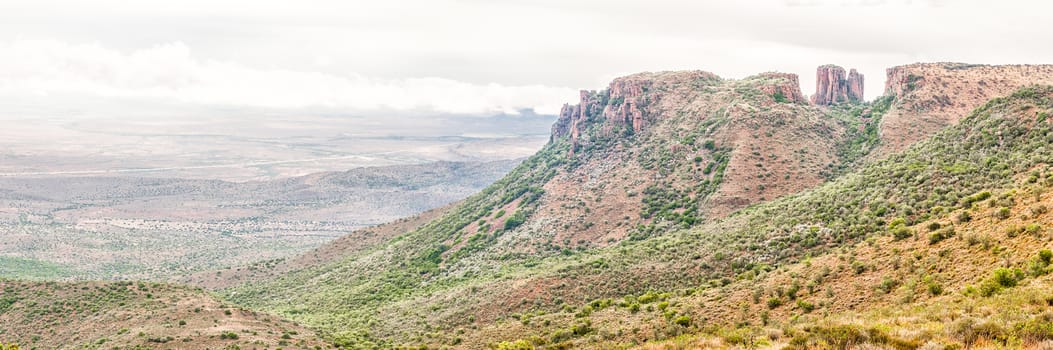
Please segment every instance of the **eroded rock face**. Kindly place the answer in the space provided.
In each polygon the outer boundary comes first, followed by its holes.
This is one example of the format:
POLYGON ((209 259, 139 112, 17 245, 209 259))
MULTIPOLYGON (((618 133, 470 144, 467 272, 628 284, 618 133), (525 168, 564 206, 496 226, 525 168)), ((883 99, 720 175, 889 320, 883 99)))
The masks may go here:
POLYGON ((880 126, 882 141, 878 148, 872 153, 874 157, 882 157, 891 153, 900 151, 948 126, 954 125, 976 108, 993 98, 1006 96, 1027 85, 1036 84, 1053 85, 1053 65, 982 65, 958 63, 917 63, 888 68, 885 89, 885 95, 895 96, 895 101, 889 111, 882 119, 880 126))
POLYGON ((787 73, 770 72, 768 73, 763 73, 757 76, 772 80, 775 83, 768 85, 764 85, 758 86, 759 89, 772 96, 780 96, 786 101, 776 101, 782 102, 804 103, 807 101, 800 89, 800 84, 797 74, 787 73))
POLYGON ((848 76, 847 81, 847 92, 849 100, 858 102, 864 100, 864 78, 862 74, 858 73, 855 69, 851 69, 848 76))
POLYGON ((825 65, 817 68, 816 91, 812 98, 812 102, 817 105, 832 105, 837 103, 850 102, 858 102, 863 100, 863 75, 853 69, 846 75, 844 68, 834 65, 825 65))

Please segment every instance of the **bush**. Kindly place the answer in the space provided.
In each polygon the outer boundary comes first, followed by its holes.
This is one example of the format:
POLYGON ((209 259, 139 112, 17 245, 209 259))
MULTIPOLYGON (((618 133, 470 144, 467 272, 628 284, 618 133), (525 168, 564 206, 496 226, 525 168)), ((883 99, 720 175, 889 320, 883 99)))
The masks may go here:
POLYGON ((913 236, 913 232, 909 228, 900 226, 892 230, 892 233, 896 241, 897 240, 902 240, 913 236))
POLYGON ((993 271, 992 275, 986 280, 981 283, 979 292, 981 296, 988 297, 999 292, 1004 289, 1007 288, 1015 287, 1023 276, 1023 272, 1018 269, 998 268, 993 271))
POLYGON ((927 284, 927 288, 929 292, 932 296, 938 296, 942 294, 943 292, 943 287, 939 284, 935 282, 930 282, 927 284))
POLYGON ((997 219, 1002 220, 1008 219, 1011 215, 1011 210, 1007 207, 1002 207, 996 211, 995 216, 997 219))
POLYGON ((689 326, 691 322, 691 318, 689 316, 683 315, 675 318, 673 321, 674 324, 685 327, 689 326))
POLYGON ((504 230, 511 230, 519 226, 524 223, 526 219, 526 215, 521 211, 517 210, 514 214, 505 221, 504 226, 504 230))
POLYGON ((782 305, 782 301, 780 298, 776 297, 772 297, 767 300, 767 305, 769 309, 774 309, 782 305))
POLYGON ((525 340, 520 339, 513 342, 506 341, 498 343, 494 348, 496 350, 531 350, 535 349, 534 345, 529 342, 525 340))
POLYGON ((890 277, 886 277, 882 281, 877 287, 877 290, 881 291, 882 293, 887 294, 891 292, 895 287, 899 285, 898 281, 890 277))
POLYGON ((798 308, 800 309, 805 313, 809 313, 813 311, 815 307, 816 306, 812 303, 802 300, 798 300, 797 303, 798 308))
POLYGON ((226 332, 222 332, 220 335, 220 339, 226 339, 235 340, 239 338, 238 334, 232 331, 228 331, 226 332))

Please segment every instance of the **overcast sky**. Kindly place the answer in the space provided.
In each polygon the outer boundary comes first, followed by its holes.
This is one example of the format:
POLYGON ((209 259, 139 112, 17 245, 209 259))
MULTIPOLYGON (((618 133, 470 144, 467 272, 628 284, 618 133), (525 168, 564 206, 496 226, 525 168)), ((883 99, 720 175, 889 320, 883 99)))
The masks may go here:
POLYGON ((1053 1, 772 0, 768 1, 643 0, 637 1, 603 0, 417 0, 409 1, 127 0, 5 0, 0 3, 0 102, 0 115, 25 112, 25 106, 10 101, 41 101, 53 107, 84 100, 133 101, 127 108, 150 106, 216 106, 227 108, 332 109, 366 113, 379 110, 489 115, 531 108, 541 113, 555 113, 563 102, 574 102, 579 89, 602 89, 611 78, 639 71, 703 69, 731 79, 773 70, 800 74, 804 93, 814 93, 814 68, 827 62, 856 68, 866 75, 866 97, 880 96, 886 67, 921 61, 954 61, 974 63, 1053 63, 1053 1))

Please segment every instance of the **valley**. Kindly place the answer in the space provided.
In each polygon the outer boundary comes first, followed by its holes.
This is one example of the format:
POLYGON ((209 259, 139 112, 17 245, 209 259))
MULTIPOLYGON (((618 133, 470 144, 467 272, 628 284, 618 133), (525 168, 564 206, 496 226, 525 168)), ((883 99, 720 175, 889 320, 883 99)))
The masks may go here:
MULTIPOLYGON (((156 310, 137 338, 109 330, 86 334, 25 335, 25 328, 3 328, 17 344, 81 344, 102 338, 129 346, 180 348, 150 339, 264 347, 367 349, 389 348, 508 349, 848 349, 1045 348, 1053 344, 1052 294, 1053 200, 1053 119, 1053 70, 1048 66, 996 66, 930 63, 890 67, 883 97, 862 102, 863 75, 830 64, 817 68, 817 98, 807 99, 795 74, 765 73, 731 80, 703 71, 640 73, 614 79, 604 90, 582 91, 577 104, 565 104, 544 147, 524 160, 475 163, 444 163, 359 169, 280 179, 242 182, 154 179, 2 179, 10 225, 67 227, 83 231, 36 242, 68 241, 105 225, 110 232, 220 232, 239 239, 220 248, 232 257, 206 259, 214 264, 156 274, 158 265, 87 276, 169 280, 172 284, 4 281, 7 310, 0 313, 14 324, 32 324, 38 303, 19 290, 85 292, 114 289, 132 309, 156 310), (235 320, 193 318, 177 300, 191 300, 209 310, 234 309, 235 320), (166 297, 172 304, 153 303, 155 290, 166 297), (185 317, 187 329, 170 326, 185 317), (70 193, 69 198, 50 198, 54 192, 70 193), (239 251, 250 238, 253 250, 239 251), (303 238, 323 235, 326 243, 303 238), (170 202, 186 206, 173 212, 170 202)), ((5 262, 37 274, 18 278, 65 279, 62 262, 53 256, 5 262)), ((112 314, 108 305, 88 305, 90 309, 51 319, 57 323, 112 314)), ((181 267, 201 257, 169 258, 181 267)), ((190 239, 151 243, 187 245, 190 239)), ((181 252, 151 247, 146 252, 181 252)))
POLYGON ((0 276, 36 279, 142 279, 160 281, 169 280, 197 272, 293 256, 360 229, 414 214, 459 200, 494 181, 516 164, 515 160, 481 163, 436 163, 359 168, 343 172, 328 172, 277 180, 241 182, 187 179, 107 177, 34 177, 0 178, 0 229, 5 233, 0 245, 0 276))

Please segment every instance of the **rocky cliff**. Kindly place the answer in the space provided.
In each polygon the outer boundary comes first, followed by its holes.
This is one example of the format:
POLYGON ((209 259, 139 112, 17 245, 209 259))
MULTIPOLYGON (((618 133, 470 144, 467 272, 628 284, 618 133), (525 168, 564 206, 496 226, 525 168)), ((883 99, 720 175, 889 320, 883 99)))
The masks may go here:
POLYGON ((829 105, 846 102, 858 102, 863 101, 863 75, 853 69, 846 75, 844 68, 834 65, 824 65, 817 68, 816 79, 816 91, 812 98, 812 102, 817 105, 829 105))
POLYGON ((703 71, 641 73, 615 79, 603 90, 581 92, 578 104, 564 106, 552 132, 552 143, 569 142, 570 156, 579 166, 557 176, 544 187, 545 195, 538 212, 546 213, 545 230, 557 233, 554 241, 571 246, 585 244, 602 246, 621 240, 640 227, 663 227, 723 216, 739 208, 811 187, 823 181, 822 171, 825 165, 835 161, 834 145, 842 136, 841 125, 819 117, 819 111, 810 105, 800 90, 798 75, 773 72, 759 74, 740 80, 727 80, 703 71), (797 145, 809 145, 809 153, 801 153, 797 145))
POLYGON ((919 63, 888 68, 884 94, 896 96, 895 104, 881 121, 880 130, 882 144, 871 157, 878 158, 903 149, 916 142, 929 137, 947 126, 955 125, 972 110, 982 105, 992 98, 1005 96, 1021 87, 1034 84, 1053 84, 1053 65, 1004 65, 998 66, 955 63, 919 63))

